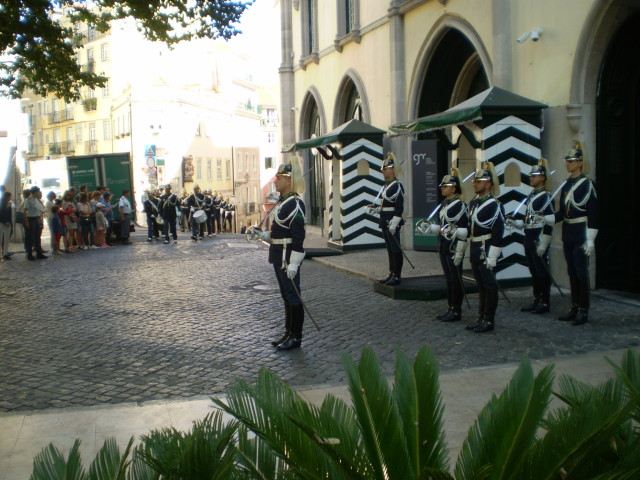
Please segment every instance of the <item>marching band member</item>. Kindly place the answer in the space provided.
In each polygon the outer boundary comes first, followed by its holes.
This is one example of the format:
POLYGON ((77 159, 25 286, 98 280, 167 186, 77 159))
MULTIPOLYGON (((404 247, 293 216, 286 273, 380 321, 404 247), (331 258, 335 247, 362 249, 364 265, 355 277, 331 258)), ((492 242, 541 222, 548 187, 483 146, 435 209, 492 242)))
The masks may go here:
POLYGON ((557 320, 566 321, 571 321, 574 326, 583 324, 588 321, 588 312, 590 304, 589 259, 595 248, 595 241, 598 231, 597 195, 592 180, 585 176, 583 150, 577 141, 574 147, 565 158, 566 166, 570 176, 561 188, 559 208, 555 215, 556 222, 563 222, 562 231, 563 246, 571 288, 572 306, 567 314, 559 316, 557 320))
POLYGON ((206 225, 207 231, 207 237, 211 237, 213 233, 213 222, 212 218, 213 212, 212 213, 213 205, 213 201, 212 190, 208 189, 210 190, 205 191, 205 210, 207 217, 206 225))
POLYGON ((518 212, 513 216, 507 216, 506 225, 512 227, 524 230, 524 239, 523 244, 529 269, 532 277, 533 299, 532 303, 521 308, 521 311, 536 314, 548 313, 550 309, 550 301, 551 281, 548 252, 555 220, 551 198, 545 187, 548 169, 548 161, 542 157, 538 163, 532 167, 529 176, 529 182, 532 189, 525 202, 526 207, 524 215, 518 212))
POLYGON ((404 223, 402 216, 404 209, 404 188, 397 176, 401 176, 400 166, 396 162, 394 154, 389 152, 381 168, 385 181, 381 196, 379 227, 381 228, 388 255, 389 269, 389 275, 378 282, 392 286, 400 284, 403 264, 403 256, 400 244, 400 228, 404 223))
POLYGON ((476 172, 473 183, 474 191, 476 195, 469 205, 470 239, 470 259, 475 280, 478 286, 479 296, 479 316, 477 321, 467 325, 465 329, 480 333, 488 332, 494 329, 496 311, 498 304, 498 284, 493 270, 496 266, 502 249, 504 229, 504 216, 503 205, 493 196, 499 192, 499 183, 491 162, 484 162, 482 169, 476 172))
POLYGON ((227 201, 224 197, 220 196, 219 210, 220 212, 221 221, 221 225, 222 227, 221 232, 226 233, 226 215, 227 205, 228 207, 227 201))
POLYGON ((180 209, 180 201, 175 193, 171 193, 171 185, 167 184, 165 187, 165 193, 161 196, 160 203, 160 209, 164 222, 164 244, 170 244, 169 233, 171 233, 174 243, 177 243, 177 229, 176 225, 178 217, 178 209, 180 209))
POLYGON ((305 190, 305 183, 297 160, 294 158, 280 165, 275 177, 275 186, 280 195, 271 226, 271 231, 266 230, 260 234, 260 238, 271 243, 268 260, 273 266, 285 307, 285 332, 283 336, 271 344, 279 350, 288 350, 300 347, 302 340, 302 334, 304 319, 304 308, 298 293, 300 289, 300 266, 305 256, 303 245, 305 237, 305 205, 301 196, 305 190))
POLYGON ((203 227, 198 223, 194 217, 194 213, 197 211, 202 211, 204 207, 204 202, 205 198, 204 194, 200 192, 200 188, 199 185, 195 185, 193 189, 193 193, 187 198, 186 203, 189 208, 190 212, 190 222, 192 230, 192 234, 191 238, 193 241, 197 241, 200 234, 200 239, 203 239, 203 227))
POLYGON ((222 200, 220 194, 216 192, 213 194, 212 215, 212 222, 214 229, 214 233, 221 233, 221 211, 220 207, 222 200))
POLYGON ((442 204, 439 213, 439 224, 431 224, 430 229, 431 233, 440 233, 439 250, 440 261, 445 275, 447 287, 448 311, 437 316, 440 321, 449 322, 461 320, 461 308, 464 295, 462 281, 462 262, 467 245, 468 225, 467 207, 461 196, 462 192, 461 187, 460 174, 457 168, 452 168, 450 175, 445 175, 440 184, 441 192, 445 199, 442 204))
POLYGON ((225 231, 228 231, 229 233, 233 233, 233 213, 235 210, 235 205, 230 202, 230 198, 226 196, 225 201, 226 204, 225 209, 225 231))
POLYGON ((146 215, 148 230, 148 236, 147 241, 152 242, 153 238, 159 238, 159 226, 157 222, 157 218, 160 214, 159 207, 159 200, 156 196, 155 186, 149 189, 147 198, 143 202, 144 211, 146 215))

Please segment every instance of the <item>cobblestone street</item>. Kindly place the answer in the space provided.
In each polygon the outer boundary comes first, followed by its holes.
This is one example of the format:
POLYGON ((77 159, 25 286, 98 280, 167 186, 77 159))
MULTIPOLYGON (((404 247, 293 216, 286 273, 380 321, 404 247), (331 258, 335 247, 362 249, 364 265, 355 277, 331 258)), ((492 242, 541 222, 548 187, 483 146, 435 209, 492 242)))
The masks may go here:
MULTIPOLYGON (((433 321, 435 314, 445 309, 445 301, 430 302, 393 300, 374 292, 370 281, 307 259, 302 268, 303 298, 322 329, 319 333, 307 316, 303 348, 289 352, 276 352, 269 343, 283 332, 283 307, 265 245, 248 244, 241 235, 225 235, 192 244, 183 234, 178 245, 138 242, 130 245, 53 257, 43 261, 27 262, 22 254, 1 265, 0 412, 179 398, 224 392, 236 377, 252 381, 262 366, 270 369, 295 386, 319 386, 345 383, 340 352, 357 356, 365 345, 373 346, 387 373, 392 375, 397 347, 413 355, 426 343, 435 351, 443 370, 519 361, 523 354, 538 358, 640 346, 640 310, 634 302, 622 303, 594 295, 589 324, 576 328, 554 319, 566 308, 567 300, 555 295, 553 314, 535 316, 518 312, 528 293, 528 289, 510 290, 511 308, 501 298, 495 332, 481 335, 464 330, 464 322, 449 324, 433 321)), ((477 296, 470 295, 472 311, 464 310, 465 321, 474 318, 477 296)))

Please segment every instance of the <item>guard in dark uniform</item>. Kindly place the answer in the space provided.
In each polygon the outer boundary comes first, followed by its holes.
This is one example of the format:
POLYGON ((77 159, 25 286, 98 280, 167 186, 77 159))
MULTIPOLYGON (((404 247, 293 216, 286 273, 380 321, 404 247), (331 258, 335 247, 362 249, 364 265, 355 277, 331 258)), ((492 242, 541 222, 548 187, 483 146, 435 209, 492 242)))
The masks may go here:
POLYGON ((496 312, 498 304, 498 285, 494 271, 503 246, 504 222, 504 212, 502 204, 495 197, 499 190, 498 180, 491 162, 484 162, 482 169, 476 172, 473 185, 476 196, 469 204, 469 223, 470 259, 475 280, 478 286, 479 296, 479 316, 476 322, 469 324, 464 328, 479 333, 487 332, 494 329, 496 312))
POLYGON ((178 208, 180 208, 180 201, 177 195, 171 191, 171 185, 168 183, 165 187, 165 192, 160 198, 160 208, 164 222, 164 240, 163 244, 170 244, 169 236, 170 232, 174 243, 177 243, 177 226, 176 226, 178 214, 178 208))
POLYGON ((389 275, 378 282, 392 286, 400 284, 403 264, 403 256, 400 244, 400 229, 404 222, 402 216, 404 209, 404 188, 400 181, 397 177, 401 175, 400 167, 396 162, 394 154, 389 153, 381 168, 385 181, 380 197, 382 202, 378 208, 380 215, 379 221, 388 255, 389 269, 389 275))
POLYGON ((440 183, 441 193, 445 198, 439 211, 439 224, 430 224, 430 233, 439 233, 439 255, 446 281, 447 289, 448 311, 438 315, 438 319, 445 322, 461 321, 462 303, 464 296, 462 281, 462 262, 467 245, 468 225, 467 205, 461 198, 462 191, 459 171, 452 167, 450 175, 445 175, 440 183))
POLYGON ((198 241, 198 235, 202 240, 204 237, 204 225, 198 223, 194 217, 194 212, 203 210, 204 208, 205 195, 200 190, 199 186, 195 184, 193 192, 195 192, 188 197, 186 203, 189 208, 190 214, 190 223, 192 231, 191 239, 194 241, 198 241))
POLYGON ((146 217, 148 229, 148 236, 147 241, 151 243, 154 238, 159 239, 159 226, 156 218, 160 216, 159 204, 159 200, 156 196, 156 190, 150 188, 147 199, 143 202, 143 206, 146 217))
POLYGON ((204 209, 206 213, 207 218, 206 222, 207 236, 208 238, 214 234, 213 227, 213 211, 212 213, 213 205, 213 198, 211 189, 210 190, 205 191, 205 204, 204 209))
POLYGON ((529 177, 532 190, 526 199, 524 212, 517 212, 512 216, 507 216, 506 224, 510 228, 524 229, 524 237, 523 244, 528 265, 532 279, 533 295, 532 303, 522 307, 521 311, 536 314, 548 313, 550 309, 550 301, 551 281, 548 251, 552 236, 555 219, 550 195, 545 186, 547 178, 548 166, 546 159, 542 158, 531 170, 529 177))
POLYGON ((557 318, 562 321, 571 321, 574 326, 583 324, 588 321, 588 313, 590 301, 589 258, 593 251, 598 230, 597 195, 593 181, 584 175, 585 161, 582 147, 578 142, 565 158, 566 167, 571 176, 566 180, 561 190, 559 208, 555 215, 556 222, 563 222, 562 231, 563 248, 567 266, 571 289, 572 305, 568 313, 557 318))
POLYGON ((221 203, 221 197, 219 193, 214 193, 213 197, 212 210, 212 223, 214 228, 214 232, 219 234, 221 231, 221 211, 220 207, 221 203))
POLYGON ((271 231, 264 231, 259 235, 263 240, 270 241, 269 256, 268 260, 273 266, 285 307, 285 332, 283 336, 271 344, 279 350, 288 350, 300 347, 302 340, 302 333, 304 321, 304 308, 297 292, 300 292, 300 266, 305 256, 303 245, 305 237, 305 205, 300 195, 304 193, 305 185, 303 176, 296 160, 292 159, 289 163, 285 163, 280 165, 276 174, 275 181, 276 190, 280 193, 280 197, 274 209, 275 214, 271 225, 271 231))

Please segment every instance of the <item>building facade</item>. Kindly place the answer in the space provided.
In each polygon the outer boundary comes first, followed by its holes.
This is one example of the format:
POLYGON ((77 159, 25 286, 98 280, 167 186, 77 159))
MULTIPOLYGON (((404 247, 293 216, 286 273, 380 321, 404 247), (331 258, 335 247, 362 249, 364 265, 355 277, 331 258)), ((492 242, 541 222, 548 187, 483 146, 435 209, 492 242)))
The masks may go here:
MULTIPOLYGON (((281 2, 282 53, 280 71, 283 145, 325 134, 354 117, 382 129, 444 111, 494 86, 544 105, 537 149, 555 171, 547 187, 554 192, 567 176, 562 159, 575 140, 583 142, 590 175, 597 182, 601 224, 591 268, 596 288, 640 290, 640 282, 633 275, 640 264, 640 253, 629 251, 638 227, 619 229, 640 212, 632 193, 640 162, 639 138, 636 133, 640 117, 640 61, 628 54, 640 46, 640 0, 571 0, 560 2, 549 0, 369 0, 287 0, 281 2)), ((326 226, 331 180, 327 162, 309 149, 302 153, 305 169, 313 168, 312 185, 320 179, 324 189, 308 189, 307 202, 318 213, 309 221, 326 226)), ((403 160, 408 200, 425 187, 411 176, 412 141, 431 137, 415 135, 386 136, 385 151, 392 151, 403 160)), ((478 149, 463 136, 455 153, 444 149, 438 156, 439 172, 446 170, 455 158, 464 178, 477 167, 478 149)), ((551 252, 554 275, 559 282, 567 285, 559 228, 555 229, 551 252)), ((410 228, 404 230, 403 243, 412 248, 414 239, 410 228)), ((405 211, 409 225, 414 215, 410 200, 405 211)))

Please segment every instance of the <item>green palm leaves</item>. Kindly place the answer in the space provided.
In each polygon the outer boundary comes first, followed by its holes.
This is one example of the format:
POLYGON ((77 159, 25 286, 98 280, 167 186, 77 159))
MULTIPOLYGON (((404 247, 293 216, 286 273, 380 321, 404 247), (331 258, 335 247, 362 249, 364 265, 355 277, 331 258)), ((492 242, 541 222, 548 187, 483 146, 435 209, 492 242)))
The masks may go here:
POLYGON ((413 362, 399 350, 393 382, 388 382, 372 349, 364 349, 358 362, 343 355, 351 403, 328 394, 320 405, 311 404, 271 372, 263 369, 254 385, 239 381, 231 388, 226 400, 213 400, 220 409, 195 424, 190 432, 182 433, 172 429, 157 430, 141 438, 141 443, 133 450, 131 441, 122 455, 113 441, 107 441, 85 474, 76 442, 66 459, 51 444, 35 458, 32 479, 146 479, 373 480, 562 480, 607 479, 628 480, 640 478, 640 354, 627 350, 619 366, 614 365, 616 377, 594 387, 566 375, 559 378, 556 396, 563 405, 550 409, 554 376, 553 366, 544 367, 536 374, 526 357, 504 390, 490 399, 470 429, 451 474, 444 432, 442 395, 440 391, 438 366, 429 348, 422 348, 413 362), (223 412, 235 419, 223 422, 223 412))

